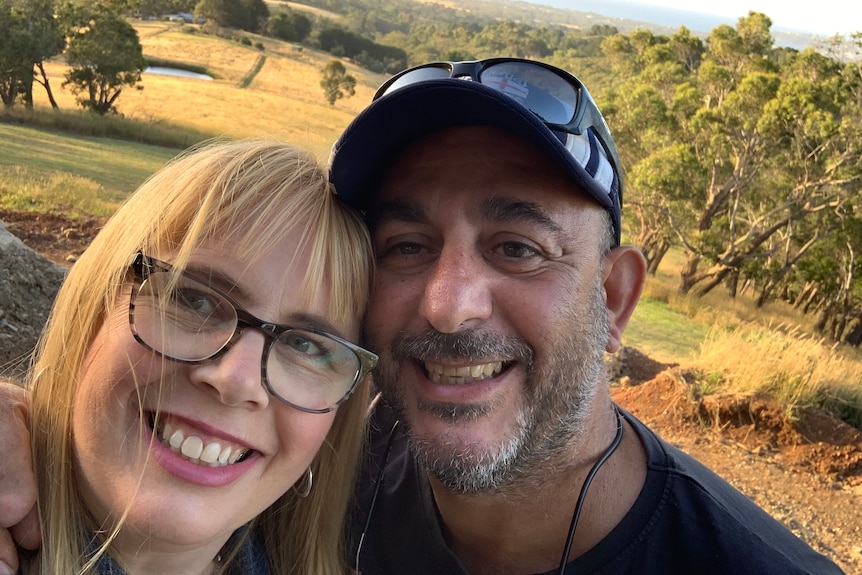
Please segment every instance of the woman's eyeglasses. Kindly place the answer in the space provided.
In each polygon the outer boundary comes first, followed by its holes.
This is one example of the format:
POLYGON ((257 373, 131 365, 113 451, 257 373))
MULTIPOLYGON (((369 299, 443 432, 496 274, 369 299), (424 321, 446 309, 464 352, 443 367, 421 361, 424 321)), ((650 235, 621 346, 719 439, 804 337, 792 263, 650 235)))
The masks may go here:
POLYGON ((176 274, 172 266, 139 253, 130 266, 136 279, 130 299, 129 320, 134 338, 145 347, 161 356, 181 363, 198 364, 213 360, 226 352, 239 338, 245 329, 257 329, 268 339, 261 357, 261 374, 263 385, 271 395, 294 408, 311 413, 324 413, 335 409, 351 395, 359 381, 375 367, 377 355, 335 335, 311 328, 298 328, 263 321, 246 311, 227 295, 191 273, 176 274))

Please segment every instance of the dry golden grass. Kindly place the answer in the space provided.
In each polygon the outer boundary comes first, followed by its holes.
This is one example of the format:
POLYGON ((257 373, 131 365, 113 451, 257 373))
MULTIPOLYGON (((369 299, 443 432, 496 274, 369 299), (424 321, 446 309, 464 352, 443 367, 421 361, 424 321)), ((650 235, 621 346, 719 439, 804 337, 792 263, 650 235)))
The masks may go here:
MULTIPOLYGON (((146 57, 204 67, 217 76, 213 81, 144 74, 140 90, 126 89, 117 101, 117 111, 127 117, 155 124, 167 122, 219 136, 240 137, 270 137, 288 140, 306 148, 324 161, 332 144, 354 116, 370 101, 376 86, 383 82, 384 76, 372 74, 347 62, 344 67, 357 79, 356 96, 337 101, 334 107, 328 104, 319 85, 320 71, 332 57, 328 54, 307 49, 295 50, 292 45, 249 34, 251 41, 264 43, 264 52, 240 43, 205 35, 182 32, 182 26, 174 23, 132 21, 139 34, 146 57), (267 57, 264 64, 245 89, 237 86, 254 68, 260 55, 267 57)), ((46 68, 59 106, 64 109, 77 108, 72 94, 61 86, 66 66, 61 58, 47 63, 46 68)), ((43 90, 37 90, 34 95, 37 107, 49 106, 43 90)))
POLYGON ((680 252, 672 250, 663 261, 656 276, 649 278, 644 290, 644 297, 663 302, 699 324, 711 326, 699 347, 699 351, 677 358, 684 366, 702 373, 699 384, 705 394, 714 392, 748 394, 771 397, 785 405, 790 413, 799 408, 813 405, 826 406, 853 424, 862 424, 862 352, 812 336, 814 318, 803 314, 784 302, 770 302, 758 309, 754 304, 754 294, 749 290, 731 298, 724 289, 718 288, 702 297, 678 294, 679 270, 684 260, 680 252))
POLYGON ((700 353, 686 362, 686 366, 696 369, 705 374, 704 382, 713 384, 723 392, 758 395, 772 397, 792 411, 796 408, 838 402, 847 404, 856 402, 856 409, 862 409, 862 375, 859 358, 844 352, 837 347, 794 328, 746 324, 730 329, 715 326, 702 344, 700 353))
POLYGON ((755 304, 756 294, 753 288, 741 289, 733 298, 722 285, 703 296, 685 295, 679 293, 678 289, 680 282, 679 272, 685 261, 681 250, 673 249, 664 258, 655 277, 649 277, 645 286, 643 295, 665 303, 694 319, 709 325, 719 323, 725 326, 753 322, 762 325, 792 325, 809 332, 813 331, 815 318, 803 315, 787 303, 780 301, 769 301, 759 308, 755 304))
MULTIPOLYGON (((145 37, 141 36, 141 42, 145 57, 163 60, 178 61, 207 68, 213 76, 219 80, 236 83, 252 68, 259 54, 258 49, 235 42, 225 41, 201 34, 183 33, 181 25, 175 24, 171 27, 164 25, 165 29, 162 33, 152 33, 145 37)), ((159 23, 145 22, 141 24, 150 29, 159 23)), ((139 29, 137 22, 134 28, 139 29)))
POLYGON ((271 11, 279 6, 285 5, 292 9, 328 19, 336 23, 344 20, 343 16, 330 11, 292 2, 283 1, 279 0, 275 1, 270 0, 267 3, 271 11))

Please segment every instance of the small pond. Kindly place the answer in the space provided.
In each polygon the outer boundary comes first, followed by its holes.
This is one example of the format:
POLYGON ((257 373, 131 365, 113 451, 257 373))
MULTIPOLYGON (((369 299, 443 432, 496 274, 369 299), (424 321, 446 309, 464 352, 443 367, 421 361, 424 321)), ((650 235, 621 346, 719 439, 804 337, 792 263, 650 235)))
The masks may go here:
POLYGON ((172 76, 205 80, 210 80, 214 79, 210 75, 197 73, 181 69, 153 66, 155 67, 148 67, 142 71, 145 73, 172 76))

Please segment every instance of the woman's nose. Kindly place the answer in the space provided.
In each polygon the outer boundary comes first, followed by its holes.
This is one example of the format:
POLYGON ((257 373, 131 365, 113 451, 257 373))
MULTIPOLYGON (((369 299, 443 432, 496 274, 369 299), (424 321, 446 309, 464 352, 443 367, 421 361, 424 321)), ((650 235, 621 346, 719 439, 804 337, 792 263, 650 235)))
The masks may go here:
POLYGON ((264 348, 268 344, 267 339, 262 333, 253 329, 244 329, 224 353, 211 361, 191 366, 190 377, 192 383, 210 391, 225 405, 255 410, 264 408, 268 405, 270 397, 262 382, 263 371, 261 366, 264 348))

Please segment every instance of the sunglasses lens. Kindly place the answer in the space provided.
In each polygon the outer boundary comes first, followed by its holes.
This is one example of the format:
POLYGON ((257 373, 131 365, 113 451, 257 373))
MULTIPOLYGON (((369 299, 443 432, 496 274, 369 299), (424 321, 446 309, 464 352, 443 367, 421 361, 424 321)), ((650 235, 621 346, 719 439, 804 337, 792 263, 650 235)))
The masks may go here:
POLYGON ((573 119, 578 101, 578 93, 575 87, 566 79, 543 67, 523 62, 504 62, 489 66, 482 71, 480 79, 481 83, 510 96, 536 114, 546 123, 567 124, 573 119))
POLYGON ((381 91, 379 91, 375 98, 395 91, 401 88, 415 83, 432 80, 448 78, 451 70, 447 67, 427 66, 408 71, 397 77, 391 84, 385 85, 381 91))

